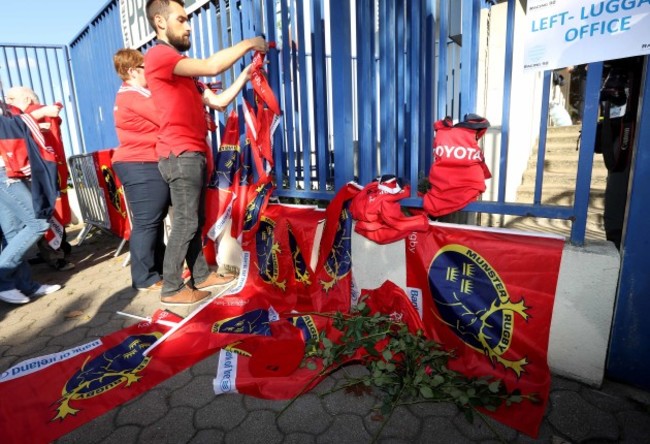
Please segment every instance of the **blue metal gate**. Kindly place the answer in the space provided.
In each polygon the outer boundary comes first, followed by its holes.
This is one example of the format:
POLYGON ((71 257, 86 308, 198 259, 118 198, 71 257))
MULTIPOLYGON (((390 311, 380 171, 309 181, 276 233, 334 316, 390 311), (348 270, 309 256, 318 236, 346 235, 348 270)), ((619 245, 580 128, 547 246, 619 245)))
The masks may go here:
POLYGON ((68 155, 78 154, 84 151, 79 135, 79 123, 74 86, 70 70, 70 58, 67 46, 45 45, 25 45, 0 43, 0 84, 2 92, 0 99, 4 101, 4 94, 10 87, 21 86, 28 87, 34 91, 42 104, 62 103, 64 107, 61 113, 62 123, 61 129, 65 150, 68 155))
MULTIPOLYGON (((355 179, 363 185, 379 173, 394 173, 416 184, 431 165, 432 123, 447 114, 457 118, 468 112, 475 112, 481 10, 497 2, 481 0, 311 0, 212 0, 193 10, 190 16, 193 30, 191 57, 204 57, 239 40, 263 33, 281 48, 270 52, 269 79, 285 113, 274 143, 279 196, 329 200, 344 183, 355 179), (451 38, 453 26, 462 28, 460 38, 451 38), (449 17, 462 17, 459 23, 449 17)), ((516 9, 521 7, 517 0, 508 0, 503 71, 503 98, 497 198, 471 203, 464 211, 572 220, 571 243, 584 244, 602 62, 589 65, 574 205, 541 205, 544 177, 544 163, 550 72, 544 73, 535 191, 532 203, 506 202, 508 156, 511 151, 510 104, 513 88, 516 9)), ((623 257, 623 265, 609 367, 613 375, 636 384, 647 383, 648 326, 641 326, 641 313, 646 311, 649 284, 642 257, 649 240, 642 227, 642 210, 649 204, 639 191, 646 186, 648 136, 645 131, 650 112, 645 102, 639 117, 640 130, 623 257), (634 357, 634 351, 644 350, 645 358, 634 357), (637 371, 631 376, 624 376, 626 367, 637 371)), ((119 83, 111 65, 111 55, 122 46, 119 0, 112 0, 69 45, 87 152, 117 146, 112 117, 113 97, 119 83)), ((227 86, 243 67, 236 66, 218 78, 227 86)), ((408 207, 422 205, 413 186, 413 196, 404 202, 408 207)))

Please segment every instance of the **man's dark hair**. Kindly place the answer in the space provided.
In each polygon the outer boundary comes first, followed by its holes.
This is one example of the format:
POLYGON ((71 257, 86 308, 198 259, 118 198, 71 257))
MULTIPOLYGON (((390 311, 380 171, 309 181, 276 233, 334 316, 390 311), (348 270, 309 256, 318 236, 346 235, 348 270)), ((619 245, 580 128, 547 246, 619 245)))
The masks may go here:
POLYGON ((148 0, 145 9, 148 22, 155 32, 157 32, 154 19, 155 15, 162 15, 166 20, 169 16, 169 5, 173 2, 178 4, 184 7, 185 5, 184 0, 148 0))

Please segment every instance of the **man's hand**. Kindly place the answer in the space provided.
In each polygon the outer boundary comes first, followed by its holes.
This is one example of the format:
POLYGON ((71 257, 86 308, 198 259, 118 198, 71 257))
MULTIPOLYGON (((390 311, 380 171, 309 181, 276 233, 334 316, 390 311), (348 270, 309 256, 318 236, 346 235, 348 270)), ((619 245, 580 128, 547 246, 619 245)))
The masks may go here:
POLYGON ((268 52, 269 47, 268 43, 263 37, 260 36, 249 39, 251 43, 251 49, 254 51, 258 51, 264 53, 268 52))

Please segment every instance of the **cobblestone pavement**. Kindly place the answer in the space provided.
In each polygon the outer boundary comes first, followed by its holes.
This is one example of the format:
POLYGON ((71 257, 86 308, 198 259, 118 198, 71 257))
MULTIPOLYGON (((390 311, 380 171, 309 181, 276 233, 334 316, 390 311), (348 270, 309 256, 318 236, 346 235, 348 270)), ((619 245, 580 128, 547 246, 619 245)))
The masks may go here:
MULTIPOLYGON (((341 391, 320 397, 345 376, 344 372, 359 372, 361 367, 350 367, 328 378, 314 390, 302 396, 282 414, 277 415, 289 402, 264 400, 238 395, 214 396, 212 386, 217 360, 216 354, 178 374, 141 396, 113 410, 59 439, 57 443, 265 443, 370 443, 381 426, 370 411, 376 400, 368 395, 358 397, 341 391)), ((126 253, 113 257, 120 240, 109 234, 94 229, 82 245, 74 247, 72 259, 77 268, 59 273, 42 264, 32 266, 40 282, 65 285, 62 290, 22 306, 14 306, 0 302, 0 372, 28 358, 60 351, 110 333, 132 324, 134 320, 117 314, 118 311, 146 317, 160 306, 157 294, 131 290, 129 268, 123 266, 126 253)), ((549 407, 538 438, 533 439, 491 420, 468 423, 455 406, 447 404, 423 404, 398 409, 376 440, 381 443, 555 443, 650 443, 650 393, 607 381, 599 390, 559 377, 553 377, 549 407)), ((182 310, 174 310, 181 315, 187 315, 182 310)))

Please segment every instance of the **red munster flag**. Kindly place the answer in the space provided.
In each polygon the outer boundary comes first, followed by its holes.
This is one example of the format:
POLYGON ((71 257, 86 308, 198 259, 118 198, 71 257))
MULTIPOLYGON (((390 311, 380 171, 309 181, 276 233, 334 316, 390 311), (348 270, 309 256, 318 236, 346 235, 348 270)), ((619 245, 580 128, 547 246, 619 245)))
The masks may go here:
POLYGON ((114 150, 111 149, 107 150, 103 150, 92 153, 99 184, 103 188, 106 200, 111 225, 110 230, 119 237, 128 240, 130 236, 130 225, 128 219, 124 195, 120 182, 112 167, 112 158, 114 150))
POLYGON ((168 360, 143 355, 144 350, 181 318, 168 312, 160 310, 154 314, 152 321, 145 321, 85 344, 60 352, 24 361, 5 371, 0 376, 0 435, 3 444, 18 443, 49 443, 115 407, 141 394, 206 356, 197 356, 186 350, 183 360, 168 360))
POLYGON ((237 114, 233 109, 229 115, 226 123, 223 136, 218 151, 214 157, 214 165, 206 191, 205 202, 205 222, 203 226, 204 255, 209 264, 217 265, 218 251, 218 239, 231 219, 235 185, 239 183, 241 171, 241 152, 239 142, 239 122, 237 114))
POLYGON ((427 233, 412 233, 406 241, 407 284, 409 295, 421 314, 427 334, 434 340, 455 351, 457 358, 450 362, 450 368, 468 376, 490 376, 503 380, 509 391, 518 390, 524 395, 535 395, 541 402, 535 403, 526 400, 509 408, 502 405, 495 413, 485 412, 506 425, 536 437, 547 405, 551 378, 547 362, 547 352, 550 326, 557 281, 564 242, 558 237, 544 237, 446 224, 432 224, 427 233))
MULTIPOLYGON (((315 360, 316 369, 299 368, 300 359, 305 353, 305 345, 309 338, 322 334, 335 343, 340 340, 341 332, 331 326, 331 318, 315 315, 311 316, 298 316, 270 324, 271 335, 249 339, 229 345, 220 351, 217 376, 214 382, 215 394, 238 393, 268 399, 289 399, 313 388, 326 377, 327 373, 317 375, 323 369, 321 360, 315 360)), ((413 333, 423 329, 422 322, 403 290, 387 280, 379 289, 361 291, 372 314, 381 313, 406 324, 413 333)), ((369 356, 365 349, 360 349, 340 365, 362 361, 369 356)), ((383 346, 378 343, 378 350, 383 346)))

